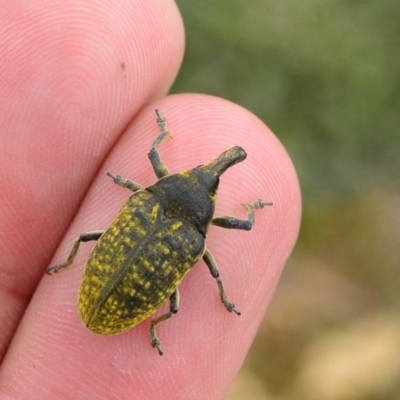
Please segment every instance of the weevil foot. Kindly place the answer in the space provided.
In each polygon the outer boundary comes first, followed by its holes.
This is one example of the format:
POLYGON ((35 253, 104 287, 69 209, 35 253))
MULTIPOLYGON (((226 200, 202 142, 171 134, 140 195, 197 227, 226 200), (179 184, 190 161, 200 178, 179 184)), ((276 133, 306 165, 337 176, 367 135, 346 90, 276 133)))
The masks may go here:
POLYGON ((153 348, 157 348, 157 350, 160 356, 164 355, 163 354, 162 347, 161 349, 161 344, 158 338, 156 337, 155 337, 151 340, 151 344, 153 348))
POLYGON ((164 355, 161 347, 161 343, 156 333, 155 334, 155 329, 154 320, 153 322, 150 326, 149 333, 150 333, 150 337, 151 345, 153 348, 157 348, 157 350, 160 356, 164 355))
POLYGON ((258 199, 252 203, 242 204, 247 210, 254 209, 261 209, 265 206, 271 206, 274 204, 270 201, 263 201, 262 199, 258 199))
POLYGON ((45 272, 47 275, 51 275, 58 272, 59 271, 64 268, 68 266, 70 264, 66 262, 64 262, 59 264, 58 264, 54 266, 47 268, 45 272))
POLYGON ((229 312, 233 312, 237 315, 240 316, 241 314, 241 312, 235 308, 235 304, 232 303, 225 299, 222 299, 222 301, 224 305, 227 309, 229 312))
POLYGON ((134 192, 144 189, 144 187, 140 185, 133 181, 123 178, 119 175, 116 176, 108 172, 107 171, 107 176, 109 177, 118 185, 128 189, 134 192))

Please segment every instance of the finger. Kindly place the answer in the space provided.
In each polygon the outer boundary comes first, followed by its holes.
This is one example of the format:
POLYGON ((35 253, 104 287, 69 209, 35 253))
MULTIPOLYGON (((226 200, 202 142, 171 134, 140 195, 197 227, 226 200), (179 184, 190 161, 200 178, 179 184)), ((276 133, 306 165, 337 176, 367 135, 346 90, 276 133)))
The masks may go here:
POLYGON ((147 150, 157 134, 153 109, 160 108, 167 119, 173 139, 162 144, 160 153, 171 174, 209 161, 231 146, 240 145, 247 149, 248 159, 228 170, 221 178, 217 208, 217 214, 230 214, 245 218, 246 214, 239 204, 261 198, 274 201, 274 206, 256 211, 256 222, 252 231, 244 232, 211 227, 207 239, 208 247, 217 261, 229 297, 243 313, 240 317, 226 311, 220 302, 215 282, 202 261, 191 271, 180 286, 181 308, 175 316, 159 326, 158 333, 165 353, 162 358, 150 345, 148 335, 149 319, 128 332, 114 336, 103 336, 94 334, 85 329, 78 317, 76 299, 83 265, 92 245, 84 244, 72 266, 55 276, 44 277, 25 315, 4 363, 0 383, 7 382, 14 396, 31 394, 35 398, 116 398, 120 399, 141 398, 223 398, 239 368, 254 336, 284 264, 296 240, 300 216, 300 197, 296 175, 289 158, 276 138, 256 117, 236 105, 213 97, 194 95, 180 95, 166 98, 144 109, 127 132, 120 139, 103 165, 53 260, 55 264, 65 258, 75 237, 82 231, 106 228, 119 208, 131 193, 115 185, 104 175, 109 171, 132 179, 146 186, 156 180, 147 159, 147 150))
POLYGON ((0 265, 0 327, 0 360, 31 296, 43 272, 103 160, 116 140, 139 109, 150 99, 165 93, 176 75, 182 57, 183 45, 183 32, 180 18, 174 3, 151 0, 48 2, 44 8, 41 1, 30 2, 28 8, 20 2, 10 2, 2 8, 0 26, 0 79, 1 83, 0 114, 0 182, 2 190, 0 196, 0 251, 2 258, 0 265))

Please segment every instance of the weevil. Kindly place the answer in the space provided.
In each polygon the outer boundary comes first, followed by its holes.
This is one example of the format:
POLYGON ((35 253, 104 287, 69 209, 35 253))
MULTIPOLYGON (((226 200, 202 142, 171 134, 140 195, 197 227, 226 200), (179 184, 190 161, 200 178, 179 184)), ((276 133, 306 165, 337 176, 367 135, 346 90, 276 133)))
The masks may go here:
POLYGON ((156 149, 170 134, 167 129, 166 120, 156 109, 157 121, 160 133, 151 146, 148 155, 158 181, 146 188, 130 180, 107 173, 115 183, 134 192, 120 211, 108 229, 83 233, 76 239, 66 260, 45 270, 48 275, 55 273, 72 264, 81 242, 97 241, 85 265, 78 297, 78 305, 80 316, 85 326, 94 333, 106 335, 121 333, 133 327, 151 316, 169 299, 170 311, 151 321, 149 330, 151 345, 163 356, 163 351, 155 327, 176 314, 179 308, 179 294, 178 287, 183 278, 200 259, 204 260, 217 284, 221 301, 228 311, 240 315, 234 304, 228 298, 215 260, 206 246, 205 240, 210 224, 229 229, 251 230, 254 224, 254 210, 269 206, 273 202, 258 200, 244 205, 248 214, 247 221, 229 216, 213 217, 220 176, 230 167, 244 160, 247 156, 245 150, 237 145, 224 152, 212 162, 177 174, 169 174, 156 149))

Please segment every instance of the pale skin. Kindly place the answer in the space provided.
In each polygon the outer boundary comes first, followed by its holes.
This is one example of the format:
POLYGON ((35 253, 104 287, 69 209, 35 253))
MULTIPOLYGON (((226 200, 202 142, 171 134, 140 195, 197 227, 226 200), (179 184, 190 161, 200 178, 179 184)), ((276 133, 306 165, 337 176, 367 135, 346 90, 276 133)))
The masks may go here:
MULTIPOLYGON (((158 179, 162 179, 157 185, 165 181, 170 174, 167 167, 162 161, 159 154, 158 148, 165 139, 171 137, 166 124, 166 117, 162 116, 160 110, 156 109, 157 123, 160 131, 156 139, 150 148, 148 156, 151 162, 154 172, 158 179)), ((211 217, 210 224, 229 229, 238 229, 247 231, 251 230, 255 222, 254 210, 273 205, 272 202, 259 199, 251 203, 242 204, 246 209, 248 214, 247 219, 243 220, 230 216, 211 217)), ((228 168, 244 160, 246 152, 238 146, 221 153, 218 159, 209 164, 204 164, 203 181, 207 176, 211 178, 215 174, 221 175, 228 168)), ((80 243, 91 241, 96 241, 107 235, 106 231, 93 231, 91 232, 81 233, 75 241, 69 254, 65 261, 46 269, 48 275, 54 274, 72 265, 78 252, 80 243)), ((176 287, 174 292, 169 297, 169 311, 151 320, 150 325, 150 339, 152 347, 157 348, 159 354, 163 355, 160 341, 156 333, 156 326, 169 319, 179 311, 179 289, 176 287)), ((228 311, 240 316, 240 312, 228 298, 224 285, 221 279, 217 264, 211 252, 205 247, 202 258, 208 267, 212 276, 216 281, 221 301, 228 311)), ((106 174, 117 184, 134 192, 141 191, 152 191, 151 187, 147 189, 133 181, 108 173, 106 174)), ((84 279, 91 275, 93 254, 92 252, 85 266, 83 280, 80 287, 85 286, 84 279)), ((122 225, 114 221, 110 227, 111 231, 119 230, 116 239, 124 240, 124 235, 129 234, 121 232, 122 225)), ((112 268, 116 274, 120 267, 119 263, 110 258, 106 265, 112 268)), ((198 202, 199 193, 196 193, 197 187, 193 185, 193 188, 184 190, 180 195, 184 197, 190 189, 198 202)), ((188 211, 192 214, 201 213, 202 203, 194 206, 188 211)), ((161 263, 154 263, 151 267, 158 277, 162 272, 162 268, 156 268, 161 263)), ((185 219, 187 212, 181 212, 178 217, 183 221, 190 222, 185 219)), ((158 289, 167 299, 166 286, 162 289, 158 285, 158 289)), ((79 293, 78 302, 85 301, 85 296, 79 293)), ((89 327, 84 317, 83 322, 92 332, 97 331, 89 327)), ((175 174, 178 179, 186 174, 186 172, 175 174)), ((111 246, 106 246, 105 253, 111 253, 111 246)), ((176 191, 180 188, 179 181, 175 180, 176 191)), ((135 264, 135 257, 125 258, 135 264)), ((96 287, 100 277, 95 274, 96 280, 96 287)), ((141 257, 151 256, 151 253, 145 253, 141 257)), ((107 278, 103 277, 103 284, 107 284, 107 278)), ((210 188, 208 199, 213 193, 210 188)), ((175 281, 179 283, 183 275, 175 281)), ((120 329, 118 333, 122 333, 126 329, 120 329)), ((136 210, 144 208, 137 205, 136 210)), ((94 293, 97 289, 93 288, 90 292, 94 293)), ((140 296, 147 295, 144 290, 140 296)), ((135 200, 138 196, 134 196, 130 199, 135 200)), ((125 215, 122 209, 119 214, 125 215)), ((208 229, 208 224, 202 226, 208 229)), ((151 299, 146 302, 151 305, 151 299)), ((194 262, 191 266, 192 267, 198 262, 194 262)), ((132 323, 131 328, 137 325, 132 323)), ((154 306, 157 311, 159 306, 154 306)), ((180 265, 174 265, 178 269, 180 265)), ((200 189, 203 184, 199 183, 200 189)), ((154 196, 159 197, 156 192, 154 196)), ((183 204, 189 201, 186 199, 183 204)), ((164 214, 167 216, 167 209, 164 214)), ((147 278, 151 283, 151 278, 147 278)), ((167 186, 171 187, 171 183, 167 186)), ((161 282, 165 282, 164 278, 161 282)), ((127 286, 126 282, 123 286, 127 286)))
POLYGON ((264 124, 248 111, 221 99, 195 94, 167 96, 167 91, 178 71, 183 52, 183 27, 174 2, 138 1, 112 2, 95 2, 88 9, 82 1, 67 2, 65 6, 48 5, 46 9, 35 3, 28 9, 21 10, 15 2, 7 2, 0 25, 5 29, 0 41, 1 62, 0 74, 4 96, 0 97, 0 224, 0 327, 0 353, 2 360, 0 371, 0 399, 108 398, 112 399, 197 398, 223 398, 236 376, 259 325, 285 262, 296 240, 300 218, 300 196, 296 175, 289 158, 280 143, 264 124), (83 265, 93 243, 82 243, 73 265, 51 277, 44 274, 46 268, 66 258, 75 238, 82 232, 105 229, 129 195, 129 191, 114 184, 106 173, 118 174, 147 187, 156 180, 147 157, 149 145, 158 133, 154 125, 154 110, 158 107, 167 117, 172 137, 159 150, 170 172, 178 172, 212 160, 224 150, 239 144, 248 152, 248 158, 224 174, 218 191, 217 215, 229 214, 244 219, 247 213, 240 204, 260 198, 273 201, 274 205, 256 211, 254 229, 247 232, 210 227, 208 247, 216 260, 227 291, 241 313, 240 317, 226 311, 205 262, 200 262, 180 284, 180 312, 159 327, 165 353, 161 358, 148 343, 149 320, 121 335, 107 337, 93 334, 84 328, 78 317, 76 299, 83 265))

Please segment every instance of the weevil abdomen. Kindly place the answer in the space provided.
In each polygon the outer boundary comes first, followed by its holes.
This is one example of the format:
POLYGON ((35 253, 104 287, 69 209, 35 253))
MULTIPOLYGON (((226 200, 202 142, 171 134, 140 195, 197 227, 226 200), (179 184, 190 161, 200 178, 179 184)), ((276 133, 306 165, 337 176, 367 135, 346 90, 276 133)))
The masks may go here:
POLYGON ((165 217, 163 205, 156 196, 143 189, 129 199, 109 228, 98 241, 86 263, 79 295, 79 310, 84 324, 93 332, 105 334, 119 333, 131 328, 154 313, 172 294, 184 276, 203 254, 205 247, 204 237, 189 223, 175 218, 171 219, 165 217))

